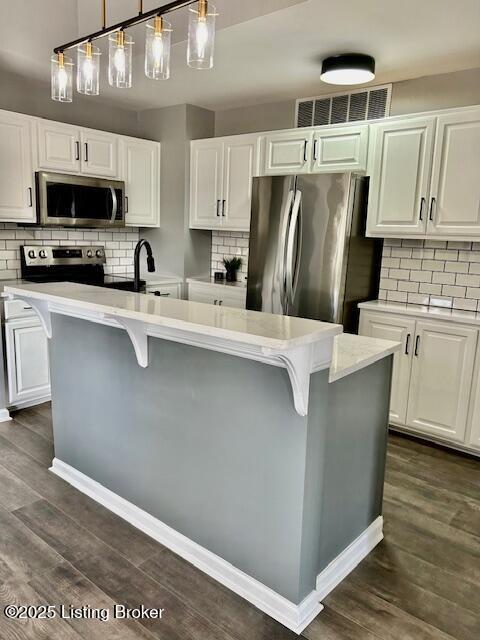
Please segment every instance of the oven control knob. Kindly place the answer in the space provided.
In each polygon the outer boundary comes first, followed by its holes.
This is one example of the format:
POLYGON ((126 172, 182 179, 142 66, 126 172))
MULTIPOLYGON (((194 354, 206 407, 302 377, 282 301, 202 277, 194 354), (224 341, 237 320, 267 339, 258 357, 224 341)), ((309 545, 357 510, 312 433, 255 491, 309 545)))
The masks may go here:
POLYGON ((47 258, 47 252, 44 250, 40 250, 39 253, 39 257, 42 258, 47 258))
POLYGON ((87 250, 86 254, 88 258, 92 258, 93 257, 93 253, 91 249, 87 250))
POLYGON ((36 254, 34 250, 29 250, 28 253, 28 257, 32 259, 36 258, 36 254))
POLYGON ((103 257, 104 253, 103 250, 100 249, 96 251, 96 256, 99 258, 103 257))

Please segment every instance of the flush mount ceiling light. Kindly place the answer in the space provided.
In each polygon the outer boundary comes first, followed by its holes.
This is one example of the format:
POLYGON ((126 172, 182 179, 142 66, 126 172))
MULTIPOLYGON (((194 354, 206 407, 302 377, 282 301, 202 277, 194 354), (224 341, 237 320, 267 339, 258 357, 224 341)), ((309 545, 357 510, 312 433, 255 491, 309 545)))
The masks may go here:
POLYGON ((375 59, 369 55, 361 54, 351 53, 327 57, 323 60, 322 65, 321 80, 329 84, 340 85, 354 85, 367 83, 375 78, 375 59))
POLYGON ((108 79, 111 86, 119 88, 130 88, 132 84, 132 54, 134 42, 131 36, 125 33, 125 29, 147 21, 147 29, 145 49, 145 75, 152 79, 168 79, 170 74, 170 57, 171 25, 162 16, 184 7, 189 7, 189 19, 187 61, 188 66, 198 69, 211 69, 213 65, 216 9, 209 0, 175 0, 147 12, 143 12, 143 0, 138 0, 138 15, 109 27, 106 26, 106 0, 101 0, 102 8, 102 28, 98 31, 55 48, 51 63, 51 96, 54 101, 73 102, 72 80, 73 60, 64 53, 77 48, 77 91, 86 95, 99 95, 99 82, 100 50, 91 43, 108 35, 109 49, 108 79))

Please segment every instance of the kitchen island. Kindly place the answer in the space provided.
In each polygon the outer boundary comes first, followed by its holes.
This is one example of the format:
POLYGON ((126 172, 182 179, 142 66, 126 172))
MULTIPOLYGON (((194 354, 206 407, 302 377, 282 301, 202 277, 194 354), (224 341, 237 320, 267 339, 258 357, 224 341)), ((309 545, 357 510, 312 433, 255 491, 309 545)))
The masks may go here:
POLYGON ((298 633, 322 610, 322 600, 382 538, 382 502, 392 357, 397 343, 343 335, 340 325, 66 283, 5 286, 5 295, 25 300, 36 310, 49 339, 55 455, 51 470, 298 633))

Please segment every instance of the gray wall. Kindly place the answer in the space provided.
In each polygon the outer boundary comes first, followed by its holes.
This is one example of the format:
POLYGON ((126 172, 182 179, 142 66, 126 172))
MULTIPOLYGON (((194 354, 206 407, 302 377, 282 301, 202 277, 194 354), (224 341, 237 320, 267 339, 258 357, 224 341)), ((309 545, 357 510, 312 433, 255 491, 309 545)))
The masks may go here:
POLYGON ((73 102, 69 104, 64 104, 52 101, 50 97, 50 85, 31 79, 27 79, 10 71, 0 70, 0 108, 33 116, 42 117, 52 120, 109 131, 119 134, 137 136, 137 116, 136 112, 108 106, 95 99, 82 96, 75 92, 73 102))
POLYGON ((149 367, 139 368, 127 332, 73 318, 53 314, 53 337, 50 344, 55 456, 115 492, 297 604, 315 588, 316 575, 374 521, 381 512, 389 402, 391 357, 329 385, 327 370, 312 375, 309 417, 300 417, 294 410, 292 391, 286 370, 246 359, 149 337, 149 367))
MULTIPOLYGON (((480 68, 464 71, 425 77, 393 83, 392 94, 391 115, 397 115, 445 108, 466 106, 480 104, 480 68)), ((215 136, 221 136, 294 127, 295 100, 290 100, 235 109, 217 111, 215 115, 215 136)), ((332 93, 337 88, 332 87, 332 93)))
POLYGON ((208 275, 210 267, 211 233, 203 231, 190 231, 188 227, 189 195, 189 140, 214 136, 214 112, 190 105, 180 105, 165 108, 143 111, 138 114, 138 129, 141 136, 161 141, 161 227, 157 229, 146 229, 142 235, 152 243, 158 272, 177 276, 208 275))

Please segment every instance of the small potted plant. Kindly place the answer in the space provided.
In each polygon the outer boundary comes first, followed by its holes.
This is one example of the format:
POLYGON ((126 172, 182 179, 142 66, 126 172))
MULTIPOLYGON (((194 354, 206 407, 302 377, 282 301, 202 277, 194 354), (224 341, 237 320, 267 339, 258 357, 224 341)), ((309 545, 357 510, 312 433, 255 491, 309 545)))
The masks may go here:
POLYGON ((226 282, 237 282, 237 271, 241 268, 242 264, 242 260, 240 257, 236 257, 228 258, 224 257, 223 262, 226 272, 226 282))

